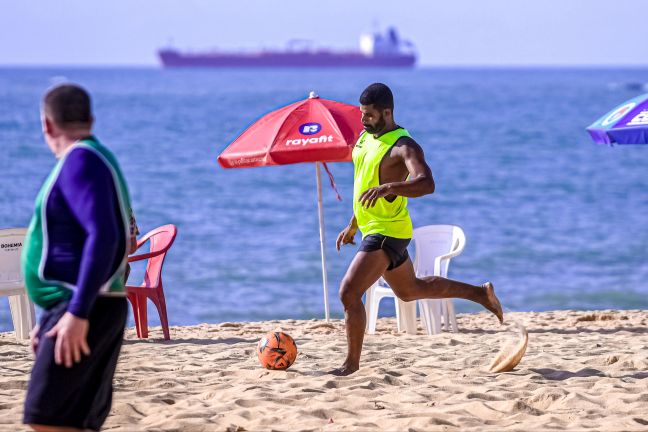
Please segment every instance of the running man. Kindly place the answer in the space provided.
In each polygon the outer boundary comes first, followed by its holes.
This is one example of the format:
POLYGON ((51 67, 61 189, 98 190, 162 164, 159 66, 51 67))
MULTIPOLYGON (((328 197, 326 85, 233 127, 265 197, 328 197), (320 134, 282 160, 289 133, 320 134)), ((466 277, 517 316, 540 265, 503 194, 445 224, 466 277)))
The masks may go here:
POLYGON ((497 316, 501 324, 503 320, 502 308, 491 283, 476 286, 436 276, 417 278, 407 251, 407 247, 412 237, 412 225, 407 206, 407 199, 434 193, 435 185, 431 170, 425 161, 422 148, 412 139, 407 131, 396 124, 393 115, 394 105, 392 92, 385 84, 375 83, 365 89, 359 98, 364 130, 353 149, 354 177, 354 188, 353 215, 347 227, 338 235, 336 246, 339 251, 342 244, 355 244, 354 237, 359 228, 362 235, 362 242, 340 285, 340 297, 344 306, 348 349, 347 358, 341 367, 332 372, 337 375, 348 375, 358 370, 367 318, 361 296, 382 276, 400 299, 404 301, 412 301, 420 299, 463 298, 480 304, 497 316))
POLYGON ((44 138, 58 161, 36 198, 35 212, 28 230, 22 257, 22 265, 27 290, 32 300, 44 309, 39 325, 30 333, 35 358, 24 406, 24 422, 37 431, 99 430, 109 413, 112 399, 112 382, 122 342, 127 313, 127 303, 124 290, 124 272, 130 238, 128 212, 130 205, 126 183, 115 158, 91 133, 93 119, 89 94, 77 85, 59 85, 44 96, 41 115, 44 138))

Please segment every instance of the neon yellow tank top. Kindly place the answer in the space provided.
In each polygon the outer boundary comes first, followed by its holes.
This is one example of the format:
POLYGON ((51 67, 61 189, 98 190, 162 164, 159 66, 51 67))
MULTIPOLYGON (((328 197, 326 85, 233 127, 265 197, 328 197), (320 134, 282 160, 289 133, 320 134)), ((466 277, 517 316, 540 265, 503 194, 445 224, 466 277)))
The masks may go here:
POLYGON ((407 198, 399 195, 392 203, 383 198, 379 198, 374 207, 365 209, 358 200, 362 193, 368 189, 379 185, 379 170, 382 159, 400 137, 409 136, 409 132, 401 127, 376 138, 370 134, 365 132, 360 136, 353 150, 352 156, 354 165, 354 193, 353 208, 357 223, 363 238, 371 234, 380 234, 391 237, 404 239, 412 237, 412 224, 407 207, 407 198))

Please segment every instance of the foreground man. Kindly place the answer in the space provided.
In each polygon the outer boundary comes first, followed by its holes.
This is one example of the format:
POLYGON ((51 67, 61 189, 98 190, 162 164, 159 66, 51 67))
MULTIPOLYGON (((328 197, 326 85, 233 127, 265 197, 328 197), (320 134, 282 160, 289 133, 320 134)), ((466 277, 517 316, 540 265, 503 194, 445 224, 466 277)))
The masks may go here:
POLYGON ((491 283, 476 286, 435 276, 418 279, 406 249, 412 237, 412 225, 407 206, 407 197, 413 198, 433 193, 435 186, 431 171, 425 160, 421 147, 411 138, 406 130, 396 125, 393 116, 394 103, 391 90, 385 84, 375 83, 366 88, 360 97, 362 120, 365 130, 359 138, 353 151, 354 173, 354 214, 348 226, 338 235, 336 246, 339 251, 341 244, 354 244, 354 237, 358 229, 362 232, 362 242, 340 285, 340 297, 344 306, 348 347, 347 357, 343 365, 331 373, 338 375, 348 375, 358 370, 366 323, 366 317, 361 295, 382 276, 400 299, 407 302, 422 299, 461 298, 477 302, 496 315, 499 321, 503 322, 502 308, 491 283))
POLYGON ((35 212, 28 230, 22 257, 22 264, 26 287, 31 299, 44 309, 39 325, 31 332, 32 347, 36 356, 25 401, 24 423, 39 431, 99 430, 109 413, 112 399, 112 382, 122 342, 127 313, 127 303, 124 290, 124 272, 130 238, 128 212, 130 207, 127 187, 115 158, 91 133, 93 120, 90 98, 85 90, 75 85, 61 85, 48 92, 43 100, 42 123, 45 140, 58 161, 36 198, 35 212))

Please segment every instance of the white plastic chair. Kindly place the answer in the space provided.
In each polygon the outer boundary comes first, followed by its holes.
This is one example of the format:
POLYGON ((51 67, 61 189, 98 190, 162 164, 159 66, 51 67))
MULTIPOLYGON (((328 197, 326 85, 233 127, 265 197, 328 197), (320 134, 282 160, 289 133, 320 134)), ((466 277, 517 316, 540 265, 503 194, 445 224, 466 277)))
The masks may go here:
POLYGON ((383 278, 381 278, 366 291, 365 308, 367 318, 366 329, 366 334, 374 334, 376 326, 380 301, 384 298, 390 297, 395 299, 397 326, 399 332, 404 331, 409 334, 416 334, 417 330, 416 319, 416 301, 405 302, 397 298, 392 290, 383 278))
MULTIPOLYGON (((450 225, 431 225, 414 229, 413 236, 415 252, 414 269, 417 277, 434 276, 447 277, 448 268, 450 259, 460 254, 465 246, 465 235, 461 227, 450 225)), ((379 302, 386 297, 395 298, 398 331, 404 331, 409 334, 416 334, 416 301, 405 302, 397 298, 392 290, 381 277, 366 293, 365 306, 367 318, 366 334, 374 334, 376 325, 379 302)), ((422 323, 428 334, 440 333, 442 325, 447 330, 458 331, 452 299, 426 299, 418 301, 422 323)))
MULTIPOLYGON (((447 278, 450 259, 460 254, 464 249, 466 242, 465 234, 460 227, 452 225, 430 225, 414 229, 413 236, 415 255, 414 268, 417 277, 436 276, 447 278)), ((454 332, 458 330, 454 308, 452 300, 448 299, 429 299, 419 300, 419 311, 422 323, 428 334, 435 334, 441 331, 442 326, 446 331, 450 330, 454 332)))
POLYGON ((15 333, 17 339, 28 339, 30 330, 34 327, 35 321, 35 314, 34 307, 29 299, 24 286, 23 277, 21 271, 20 260, 23 244, 25 240, 26 229, 22 228, 16 228, 12 229, 4 229, 0 230, 0 297, 8 296, 15 333))

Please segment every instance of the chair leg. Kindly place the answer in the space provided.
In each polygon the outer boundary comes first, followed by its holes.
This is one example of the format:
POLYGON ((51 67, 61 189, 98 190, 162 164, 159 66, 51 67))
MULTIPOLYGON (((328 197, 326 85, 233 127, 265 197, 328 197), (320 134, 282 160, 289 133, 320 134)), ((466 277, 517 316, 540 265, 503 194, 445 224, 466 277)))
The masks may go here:
POLYGON ((430 333, 430 329, 428 327, 427 317, 429 313, 429 310, 427 304, 424 300, 418 300, 419 316, 421 319, 421 326, 425 332, 429 334, 430 333))
POLYGON ((451 299, 445 299, 446 309, 448 318, 450 318, 445 322, 449 322, 451 326, 451 331, 454 332, 458 332, 458 328, 456 318, 456 316, 453 303, 451 299))
POLYGON ((405 330, 404 329, 404 319, 402 315, 402 311, 400 307, 399 306, 399 299, 395 297, 394 298, 394 302, 396 317, 397 328, 397 332, 400 333, 405 330))
POLYGON ((137 296, 136 294, 128 293, 127 297, 132 308, 134 323, 135 321, 135 327, 138 339, 139 338, 141 338, 140 329, 140 320, 138 311, 137 296))
POLYGON ((9 297, 9 302, 12 320, 16 339, 27 339, 29 336, 29 331, 26 326, 24 320, 26 319, 23 316, 21 304, 21 299, 22 295, 13 295, 9 297))
POLYGON ((446 299, 440 299, 440 303, 441 307, 440 306, 441 326, 441 331, 445 330, 449 332, 450 330, 449 323, 449 319, 446 302, 446 299))
POLYGON ((36 318, 35 309, 34 305, 29 298, 27 294, 23 296, 23 301, 24 313, 27 318, 28 328, 30 332, 36 325, 36 318))
POLYGON ((421 300, 419 304, 421 307, 421 315, 424 320, 426 327, 427 332, 429 335, 436 334, 441 332, 441 327, 440 300, 421 300))
MULTIPOLYGON (((370 332, 370 318, 372 311, 371 307, 373 295, 373 286, 366 291, 365 295, 365 299, 364 303, 366 319, 365 334, 373 334, 373 332, 370 332)), ((374 327, 374 333, 375 331, 375 325, 374 327)))
POLYGON ((161 326, 163 331, 164 339, 166 340, 170 340, 170 337, 168 321, 166 304, 164 294, 162 290, 162 286, 160 286, 160 290, 158 299, 155 303, 160 317, 161 326))
POLYGON ((396 303, 396 308, 398 325, 399 331, 404 331, 408 334, 417 334, 416 315, 416 301, 405 302, 396 297, 395 299, 396 303))
POLYGON ((374 284, 367 292, 367 297, 365 305, 365 308, 369 307, 367 314, 367 327, 366 334, 375 334, 379 305, 381 297, 376 295, 375 290, 378 284, 374 284))
POLYGON ((139 334, 141 338, 148 338, 148 331, 147 308, 147 296, 137 296, 137 302, 139 321, 139 334))
POLYGON ((431 300, 430 308, 432 313, 433 330, 435 334, 441 333, 442 331, 441 323, 442 317, 442 310, 441 312, 442 305, 442 301, 437 299, 431 300))
POLYGON ((35 312, 33 304, 30 300, 27 294, 22 294, 24 295, 19 296, 19 304, 21 316, 21 321, 22 331, 25 339, 28 339, 30 331, 34 328, 35 324, 35 312))
POLYGON ((433 322, 431 315, 431 307, 427 300, 419 300, 420 317, 425 330, 428 335, 434 334, 433 322))

